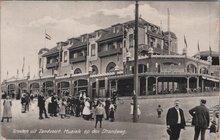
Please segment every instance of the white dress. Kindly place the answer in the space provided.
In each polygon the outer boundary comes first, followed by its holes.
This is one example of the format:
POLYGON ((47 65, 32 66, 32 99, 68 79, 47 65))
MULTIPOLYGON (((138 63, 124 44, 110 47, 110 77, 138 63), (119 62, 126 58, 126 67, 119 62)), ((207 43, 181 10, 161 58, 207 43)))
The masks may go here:
POLYGON ((83 109, 83 115, 90 115, 91 113, 90 108, 90 104, 87 100, 85 103, 85 105, 83 109))
MULTIPOLYGON (((140 110, 139 105, 137 105, 137 114, 140 115, 141 115, 141 111, 140 110)), ((133 115, 133 105, 131 105, 130 114, 133 115)))

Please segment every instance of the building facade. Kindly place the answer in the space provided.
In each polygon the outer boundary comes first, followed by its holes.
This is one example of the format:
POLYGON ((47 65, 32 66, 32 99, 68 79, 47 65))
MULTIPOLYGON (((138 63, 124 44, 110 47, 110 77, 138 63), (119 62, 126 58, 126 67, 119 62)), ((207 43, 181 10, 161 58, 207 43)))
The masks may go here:
MULTIPOLYGON (((57 94, 59 97, 71 95, 75 96, 84 91, 89 97, 110 97, 113 91, 117 91, 120 96, 133 96, 134 47, 134 21, 128 21, 128 22, 116 24, 104 29, 97 30, 91 33, 87 33, 77 37, 71 38, 65 41, 59 42, 51 49, 43 48, 39 51, 38 56, 39 74, 37 78, 31 78, 28 76, 23 79, 14 78, 5 80, 2 84, 2 90, 7 94, 15 96, 19 98, 21 93, 26 91, 29 93, 42 91, 46 94, 57 94)), ((138 62, 138 74, 139 96, 145 96, 158 94, 200 92, 214 90, 218 90, 219 84, 219 59, 210 56, 206 59, 197 54, 193 57, 189 57, 185 48, 182 54, 178 54, 177 37, 173 32, 165 32, 161 30, 159 26, 150 23, 141 18, 139 19, 138 62), (218 61, 218 65, 213 65, 212 61, 218 61)))

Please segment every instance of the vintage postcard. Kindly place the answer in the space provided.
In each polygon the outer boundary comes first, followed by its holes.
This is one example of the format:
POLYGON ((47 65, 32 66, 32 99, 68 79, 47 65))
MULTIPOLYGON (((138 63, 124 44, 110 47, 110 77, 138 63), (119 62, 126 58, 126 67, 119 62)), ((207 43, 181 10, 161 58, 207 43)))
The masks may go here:
POLYGON ((220 16, 220 1, 79 1, 0 1, 1 49, 1 139, 125 139, 164 140, 170 139, 175 140, 186 140, 202 138, 208 140, 219 140, 219 122, 220 98, 219 92, 220 80, 220 16))

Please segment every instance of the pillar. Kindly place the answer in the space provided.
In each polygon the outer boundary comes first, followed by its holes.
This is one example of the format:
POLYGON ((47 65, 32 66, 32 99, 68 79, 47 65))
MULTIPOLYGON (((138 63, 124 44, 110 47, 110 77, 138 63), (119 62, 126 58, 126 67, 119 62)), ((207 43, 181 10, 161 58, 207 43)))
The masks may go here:
POLYGON ((141 82, 140 84, 141 77, 138 77, 138 88, 137 86, 138 95, 136 96, 140 96, 140 91, 141 93, 140 89, 140 86, 141 82))
POLYGON ((167 89, 169 92, 169 82, 167 82, 167 89))
POLYGON ((57 93, 56 88, 56 83, 54 79, 53 82, 53 87, 54 85, 53 92, 56 93, 57 93))
POLYGON ((96 79, 96 96, 100 97, 99 96, 99 81, 100 80, 96 79))
POLYGON ((199 89, 199 77, 197 77, 197 84, 196 88, 199 89))
POLYGON ((109 96, 111 99, 112 95, 112 80, 109 80, 109 96))
POLYGON ((187 88, 187 93, 189 93, 189 81, 190 77, 187 77, 187 86, 186 90, 187 88))
POLYGON ((202 80, 202 92, 204 92, 204 80, 202 80))
POLYGON ((116 91, 118 91, 118 80, 115 80, 116 87, 116 91))
POLYGON ((156 88, 155 86, 156 96, 158 93, 158 77, 155 77, 156 81, 156 88))
POLYGON ((148 94, 148 77, 146 77, 146 88, 145 86, 146 90, 146 97, 148 94))
POLYGON ((172 82, 172 93, 174 93, 174 82, 172 82))
POLYGON ((108 90, 108 79, 109 78, 105 77, 105 96, 108 97, 110 96, 108 94, 107 96, 108 90))

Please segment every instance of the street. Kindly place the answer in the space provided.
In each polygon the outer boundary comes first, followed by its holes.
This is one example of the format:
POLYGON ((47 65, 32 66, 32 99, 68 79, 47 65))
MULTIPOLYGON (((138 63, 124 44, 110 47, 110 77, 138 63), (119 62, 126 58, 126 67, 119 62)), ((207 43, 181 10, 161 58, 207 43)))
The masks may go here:
MULTIPOLYGON (((26 113, 21 113, 21 105, 19 100, 13 100, 13 104, 12 111, 13 118, 8 124, 6 121, 2 123, 2 136, 8 139, 135 139, 158 140, 168 140, 168 134, 166 133, 165 118, 167 109, 173 105, 173 101, 178 98, 165 98, 167 99, 139 99, 140 108, 142 113, 138 122, 139 123, 133 123, 131 119, 130 112, 130 105, 129 107, 130 100, 124 100, 124 104, 118 105, 115 117, 116 118, 115 122, 103 121, 103 128, 99 128, 94 129, 95 121, 88 121, 72 116, 69 118, 62 119, 59 117, 51 117, 48 119, 38 120, 38 113, 37 100, 36 99, 30 108, 30 111, 26 113), (157 118, 156 111, 157 104, 161 105, 164 111, 161 118, 157 118)), ((184 111, 186 120, 190 118, 189 114, 187 110, 192 107, 199 104, 200 97, 189 97, 185 98, 179 98, 181 102, 180 106, 184 111)), ((180 140, 189 140, 193 138, 194 131, 193 127, 186 127, 186 129, 181 132, 180 140)), ((218 103, 218 96, 211 96, 205 97, 207 100, 207 106, 210 107, 218 103)), ((206 135, 207 140, 209 140, 209 133, 207 130, 206 135)), ((1 106, 2 108, 2 101, 1 106)))

